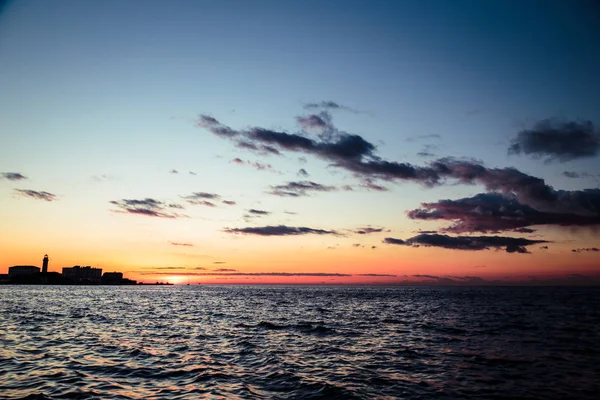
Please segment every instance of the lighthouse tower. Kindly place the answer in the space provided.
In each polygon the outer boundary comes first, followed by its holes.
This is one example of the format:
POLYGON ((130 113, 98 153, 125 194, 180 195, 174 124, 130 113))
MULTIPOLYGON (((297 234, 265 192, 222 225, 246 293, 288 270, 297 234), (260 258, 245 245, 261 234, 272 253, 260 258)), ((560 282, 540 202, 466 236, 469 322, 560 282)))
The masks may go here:
POLYGON ((43 259, 42 272, 43 273, 47 273, 48 271, 48 265, 49 259, 47 254, 46 254, 43 259))

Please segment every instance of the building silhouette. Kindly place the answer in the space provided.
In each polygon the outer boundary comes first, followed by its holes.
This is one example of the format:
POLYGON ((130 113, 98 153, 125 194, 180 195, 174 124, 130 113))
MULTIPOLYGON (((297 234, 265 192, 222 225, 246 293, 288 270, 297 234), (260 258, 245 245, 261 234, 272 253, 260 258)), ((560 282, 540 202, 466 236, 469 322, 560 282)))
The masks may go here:
POLYGON ((102 269, 98 268, 93 268, 89 266, 82 267, 80 266, 75 266, 73 267, 63 267, 62 272, 63 277, 71 280, 76 283, 83 283, 100 284, 102 276, 102 269))
POLYGON ((42 273, 47 273, 48 271, 48 265, 49 259, 47 254, 46 253, 43 259, 42 273))
POLYGON ((30 275, 35 274, 40 272, 40 268, 39 267, 31 266, 11 266, 13 267, 9 267, 8 274, 9 277, 13 277, 23 275, 30 275))

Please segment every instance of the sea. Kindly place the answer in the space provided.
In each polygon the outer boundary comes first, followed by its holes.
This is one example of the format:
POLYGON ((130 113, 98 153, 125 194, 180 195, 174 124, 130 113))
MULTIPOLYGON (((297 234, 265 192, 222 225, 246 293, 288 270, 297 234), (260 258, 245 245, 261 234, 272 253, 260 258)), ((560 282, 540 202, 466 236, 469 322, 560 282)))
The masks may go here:
POLYGON ((347 286, 224 286, 202 285, 162 286, 20 286, 0 285, 0 399, 434 399, 600 399, 600 288, 548 287, 369 287, 347 286))

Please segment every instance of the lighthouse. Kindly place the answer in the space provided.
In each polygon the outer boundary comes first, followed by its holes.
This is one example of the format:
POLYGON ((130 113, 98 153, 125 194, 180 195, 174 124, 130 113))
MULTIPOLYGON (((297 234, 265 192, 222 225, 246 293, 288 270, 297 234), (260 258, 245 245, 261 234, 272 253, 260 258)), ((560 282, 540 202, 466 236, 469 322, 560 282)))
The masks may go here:
POLYGON ((47 273, 48 271, 48 265, 49 259, 47 254, 46 253, 43 259, 42 272, 43 273, 47 273))

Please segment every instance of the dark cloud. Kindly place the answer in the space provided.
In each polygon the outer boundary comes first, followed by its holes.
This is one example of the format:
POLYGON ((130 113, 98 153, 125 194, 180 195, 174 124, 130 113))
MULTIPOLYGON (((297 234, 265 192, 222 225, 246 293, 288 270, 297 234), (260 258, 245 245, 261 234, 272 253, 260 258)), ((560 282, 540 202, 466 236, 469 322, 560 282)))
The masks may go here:
POLYGON ((51 202, 57 200, 56 195, 45 191, 40 191, 21 189, 14 189, 15 192, 22 196, 45 201, 51 202))
POLYGON ((270 212, 263 210, 253 209, 249 209, 248 212, 249 214, 261 216, 268 215, 270 214, 270 212))
POLYGON ((572 249, 571 251, 576 253, 587 252, 599 252, 600 250, 599 248, 593 247, 591 248, 582 248, 572 249))
POLYGON ((202 192, 195 192, 190 195, 181 197, 187 200, 191 200, 206 199, 217 200, 221 198, 218 194, 202 192))
POLYGON ((13 181, 16 181, 28 179, 28 178, 20 173, 12 172, 7 172, 3 173, 0 173, 0 176, 5 179, 13 181))
POLYGON ((296 118, 297 123, 304 129, 308 131, 319 132, 323 132, 327 130, 331 129, 329 114, 325 113, 321 113, 319 116, 314 114, 306 116, 300 116, 296 118))
POLYGON ((364 227, 363 228, 359 228, 354 231, 353 232, 357 234, 364 235, 364 234, 379 233, 384 231, 384 228, 364 227))
POLYGON ((224 204, 231 205, 235 204, 235 202, 224 200, 222 200, 220 195, 214 193, 200 192, 195 192, 191 194, 186 196, 180 196, 188 203, 192 205, 197 205, 211 207, 216 207, 215 201, 220 201, 224 204), (213 201, 207 201, 211 199, 213 201))
POLYGON ((271 186, 271 191, 268 193, 275 195, 285 197, 292 197, 309 196, 311 192, 328 192, 338 190, 333 186, 328 186, 320 184, 315 182, 309 181, 294 181, 281 185, 271 186))
POLYGON ((546 162, 558 161, 563 163, 574 159, 597 156, 600 152, 600 133, 597 127, 590 121, 579 122, 575 121, 566 121, 555 119, 546 119, 536 123, 533 128, 520 131, 509 147, 509 154, 522 154, 531 155, 535 158, 545 158, 546 162))
POLYGON ((185 215, 167 212, 167 211, 172 205, 161 202, 161 201, 150 198, 140 200, 132 199, 124 199, 117 201, 110 201, 110 203, 122 210, 122 212, 153 217, 168 218, 174 218, 185 217, 185 215))
POLYGON ((221 268, 213 270, 216 272, 238 272, 235 269, 221 268))
POLYGON ((381 192, 390 190, 386 187, 375 183, 370 179, 363 179, 361 182, 360 186, 368 190, 369 191, 377 191, 381 192))
POLYGON ((303 168, 302 168, 298 171, 297 176, 301 177, 305 177, 304 178, 309 176, 309 173, 303 168))
POLYGON ((576 179, 574 178, 579 178, 580 176, 577 172, 565 171, 561 174, 566 177, 576 179))
POLYGON ((395 238, 388 237, 383 240, 383 243, 399 245, 405 245, 407 244, 404 240, 395 238))
POLYGON ((396 275, 390 274, 380 274, 370 273, 368 274, 357 274, 354 276, 361 276, 378 277, 396 277, 396 275))
MULTIPOLYGON (((216 135, 227 137, 235 141, 246 140, 258 145, 263 144, 274 146, 281 150, 308 153, 330 162, 332 166, 351 172, 360 179, 379 180, 391 182, 406 181, 413 181, 429 187, 446 183, 479 184, 484 186, 487 191, 496 192, 515 198, 522 204, 527 205, 539 211, 568 213, 585 216, 598 216, 600 208, 600 189, 569 191, 557 190, 546 184, 544 180, 524 173, 514 168, 487 168, 480 161, 468 159, 443 158, 432 162, 425 166, 417 166, 407 163, 383 160, 376 153, 376 146, 359 136, 335 130, 331 135, 312 138, 301 135, 256 128, 237 132, 225 126, 210 116, 211 123, 201 122, 200 125, 216 135), (223 130, 229 133, 223 135, 223 130)), ((296 195, 290 192, 290 196, 296 195)))
POLYGON ((189 243, 173 242, 169 242, 171 245, 176 246, 193 247, 194 245, 189 243))
POLYGON ((387 238, 382 242, 390 244, 407 245, 415 247, 421 246, 432 247, 439 247, 448 249, 465 250, 485 250, 493 248, 497 249, 503 248, 510 253, 524 253, 528 251, 524 247, 534 244, 548 242, 544 240, 532 240, 524 238, 519 238, 496 236, 462 236, 452 237, 447 235, 437 234, 421 234, 406 240, 391 238, 387 238))
MULTIPOLYGON (((527 205, 522 204, 514 198, 510 199, 497 193, 484 193, 472 197, 455 200, 443 200, 433 203, 421 203, 422 208, 412 210, 407 212, 409 218, 423 220, 444 220, 454 222, 451 226, 440 229, 441 232, 464 233, 476 232, 493 233, 511 230, 522 233, 530 233, 534 231, 527 227, 538 225, 578 226, 600 225, 600 215, 592 216, 586 216, 565 212, 545 212, 539 211, 527 205)), ((600 192, 598 190, 596 202, 600 204, 600 192)))
POLYGON ((337 235, 338 233, 332 230, 331 231, 319 229, 315 229, 306 227, 292 227, 281 225, 277 226, 250 227, 240 228, 226 228, 224 231, 228 233, 257 235, 262 236, 286 236, 293 235, 316 234, 320 235, 327 234, 337 235))

